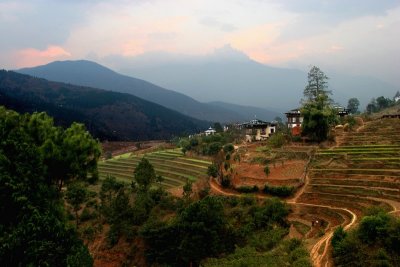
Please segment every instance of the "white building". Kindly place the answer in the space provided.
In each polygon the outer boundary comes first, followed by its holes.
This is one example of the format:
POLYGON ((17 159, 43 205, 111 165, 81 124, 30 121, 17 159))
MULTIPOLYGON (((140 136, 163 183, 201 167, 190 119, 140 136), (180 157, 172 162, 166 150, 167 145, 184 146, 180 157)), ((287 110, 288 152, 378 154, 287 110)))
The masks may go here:
POLYGON ((215 134, 216 132, 216 130, 211 127, 209 127, 209 129, 205 131, 205 134, 206 136, 215 134))

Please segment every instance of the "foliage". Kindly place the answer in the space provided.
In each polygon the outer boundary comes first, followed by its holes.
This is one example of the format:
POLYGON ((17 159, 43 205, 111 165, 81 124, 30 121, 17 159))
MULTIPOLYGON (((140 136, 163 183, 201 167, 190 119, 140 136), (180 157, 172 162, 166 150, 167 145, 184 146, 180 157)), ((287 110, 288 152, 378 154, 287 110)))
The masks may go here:
POLYGON ((218 175, 218 166, 217 168, 216 164, 211 164, 213 165, 208 166, 207 173, 208 175, 214 177, 215 179, 218 175))
POLYGON ((232 153, 234 151, 234 147, 233 144, 229 143, 225 145, 224 145, 223 149, 225 153, 232 153))
POLYGON ((369 114, 381 111, 381 110, 389 107, 394 105, 395 104, 394 100, 393 100, 389 98, 385 98, 384 96, 380 96, 377 98, 372 98, 370 102, 367 104, 366 108, 366 112, 369 114))
POLYGON ((215 122, 213 125, 213 127, 217 133, 219 133, 223 132, 223 129, 220 123, 219 122, 215 122))
POLYGON ((111 203, 113 199, 116 195, 120 189, 122 189, 124 185, 120 182, 117 181, 115 177, 109 176, 107 176, 103 181, 101 187, 100 194, 101 206, 101 210, 103 214, 106 218, 107 217, 111 216, 111 203))
POLYGON ((263 189, 263 192, 270 195, 274 196, 283 197, 288 197, 294 194, 295 190, 295 187, 291 186, 273 186, 265 185, 263 189))
MULTIPOLYGON (((0 213, 0 257, 3 266, 92 266, 93 261, 86 247, 78 238, 74 229, 70 228, 65 220, 60 193, 57 187, 57 180, 78 178, 77 173, 73 171, 78 164, 79 155, 75 155, 76 159, 72 159, 72 155, 80 150, 72 145, 77 143, 68 138, 65 142, 70 142, 70 155, 61 161, 66 168, 61 169, 57 178, 50 176, 51 171, 46 152, 43 147, 51 142, 54 149, 60 150, 58 138, 66 135, 66 130, 54 126, 51 118, 44 114, 22 115, 0 106, 0 213)), ((72 138, 77 141, 78 137, 72 138)), ((83 138, 82 142, 88 139, 83 138)))
POLYGON ((156 174, 154 168, 151 164, 146 158, 142 158, 141 160, 135 169, 134 174, 134 180, 138 187, 140 191, 142 191, 147 192, 151 184, 155 181, 156 181, 156 174))
POLYGON ((183 186, 183 198, 187 200, 189 200, 193 192, 192 185, 192 183, 188 178, 186 182, 183 186))
POLYGON ((332 106, 332 101, 329 96, 331 93, 328 89, 327 81, 328 77, 319 69, 320 68, 313 66, 308 74, 308 84, 304 90, 305 100, 301 109, 301 113, 303 117, 302 130, 302 135, 308 136, 311 140, 319 142, 326 140, 329 132, 329 127, 333 125, 337 122, 337 116, 336 111, 332 106))
POLYGON ((283 240, 288 232, 288 225, 284 219, 288 213, 288 208, 282 203, 275 199, 265 201, 260 207, 253 203, 249 208, 235 206, 232 216, 240 220, 239 231, 247 238, 243 245, 237 245, 234 253, 211 259, 202 262, 204 266, 308 266, 312 266, 309 259, 307 251, 301 241, 295 239, 283 240))
POLYGON ((72 206, 75 213, 76 225, 78 228, 79 220, 78 212, 81 208, 81 206, 88 198, 88 192, 84 185, 80 183, 73 183, 69 185, 68 186, 66 194, 66 199, 68 203, 72 206))
POLYGON ((283 146, 286 142, 286 138, 284 134, 280 132, 273 134, 270 138, 269 136, 268 143, 269 145, 274 148, 279 148, 283 146))
POLYGON ((220 142, 214 142, 209 145, 207 154, 210 155, 214 155, 219 154, 217 153, 221 150, 222 146, 220 142))
POLYGON ((397 266, 400 259, 400 220, 387 214, 382 210, 375 209, 362 219, 358 227, 350 232, 346 232, 341 228, 337 229, 334 234, 332 240, 334 262, 338 265, 345 266, 397 266))
POLYGON ((234 188, 239 192, 242 193, 254 193, 259 191, 259 190, 258 186, 254 185, 255 186, 242 186, 234 188))
POLYGON ((304 90, 304 97, 305 97, 307 101, 309 101, 313 102, 314 101, 322 95, 325 96, 332 93, 328 90, 328 84, 327 82, 328 78, 322 70, 315 66, 313 66, 310 70, 308 74, 308 83, 304 90))
POLYGON ((266 175, 269 176, 270 172, 270 169, 268 165, 267 164, 264 168, 264 170, 263 170, 266 175))
POLYGON ((176 219, 168 223, 154 222, 151 221, 145 224, 140 233, 148 244, 150 244, 148 252, 148 259, 154 262, 164 263, 176 266, 188 265, 190 263, 197 265, 204 258, 210 256, 218 256, 221 252, 232 251, 233 249, 234 233, 227 223, 222 203, 218 197, 208 196, 203 199, 193 203, 183 210, 176 219))
POLYGON ((356 114, 358 113, 358 109, 360 104, 359 100, 356 98, 350 98, 348 101, 347 108, 350 112, 352 114, 356 114))
POLYGON ((133 215, 133 210, 129 202, 129 198, 124 189, 120 189, 115 197, 111 203, 110 215, 107 219, 110 225, 110 229, 107 235, 109 244, 114 246, 118 242, 119 238, 122 234, 129 236, 132 227, 133 215))
POLYGON ((221 186, 225 188, 226 188, 230 187, 231 183, 231 179, 230 175, 224 175, 221 180, 221 186))

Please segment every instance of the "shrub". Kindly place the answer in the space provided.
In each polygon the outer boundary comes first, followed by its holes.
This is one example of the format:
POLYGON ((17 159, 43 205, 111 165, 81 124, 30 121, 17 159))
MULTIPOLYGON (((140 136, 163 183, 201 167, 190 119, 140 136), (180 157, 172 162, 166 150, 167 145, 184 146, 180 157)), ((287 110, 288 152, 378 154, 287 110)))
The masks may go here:
POLYGON ((226 153, 230 153, 234 151, 234 147, 233 144, 226 144, 223 148, 224 152, 226 153))
POLYGON ((268 164, 270 161, 271 160, 265 157, 255 157, 251 159, 251 163, 256 163, 261 164, 265 165, 263 164, 268 164))
POLYGON ((252 195, 245 195, 244 197, 240 198, 240 202, 242 206, 251 206, 255 204, 256 202, 256 200, 254 196, 252 195))
POLYGON ((215 142, 211 143, 208 147, 208 151, 207 151, 208 153, 206 154, 211 155, 215 155, 221 150, 222 146, 220 142, 215 142))
POLYGON ((82 222, 90 220, 96 217, 96 213, 95 212, 91 213, 88 208, 84 208, 80 216, 80 221, 82 222))
POLYGON ((282 197, 288 197, 292 195, 295 191, 295 190, 294 186, 273 186, 265 185, 263 191, 264 193, 275 196, 282 197))
POLYGON ((89 225, 90 226, 88 226, 84 228, 82 234, 83 232, 83 236, 87 239, 92 241, 93 239, 94 241, 94 238, 96 231, 94 227, 89 225))
POLYGON ((208 166, 207 173, 208 175, 214 177, 215 179, 218 175, 218 169, 216 165, 215 164, 211 164, 213 165, 208 166))
POLYGON ((268 177, 270 173, 270 171, 269 167, 267 164, 264 168, 264 172, 268 177))
POLYGON ((268 139, 268 143, 271 147, 275 148, 279 148, 283 146, 286 142, 286 139, 283 133, 277 133, 273 135, 268 139))
POLYGON ((230 175, 225 175, 222 180, 221 183, 222 186, 226 188, 230 186, 231 181, 229 180, 231 180, 230 177, 231 179, 230 175))
POLYGON ((241 186, 236 188, 237 191, 241 193, 254 193, 259 191, 259 189, 257 185, 253 185, 255 186, 241 186))

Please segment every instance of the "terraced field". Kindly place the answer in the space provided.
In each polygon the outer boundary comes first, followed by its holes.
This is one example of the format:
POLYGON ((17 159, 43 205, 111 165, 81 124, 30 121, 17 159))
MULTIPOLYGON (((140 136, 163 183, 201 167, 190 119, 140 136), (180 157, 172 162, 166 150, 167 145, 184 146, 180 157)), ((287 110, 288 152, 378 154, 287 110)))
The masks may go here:
POLYGON ((349 132, 338 141, 339 146, 329 149, 322 149, 318 150, 310 166, 306 185, 303 192, 294 202, 297 207, 304 205, 326 206, 330 211, 330 216, 334 211, 339 216, 334 220, 317 209, 307 209, 308 213, 303 217, 308 218, 324 217, 332 227, 325 228, 326 233, 312 250, 312 256, 317 266, 329 266, 329 261, 326 257, 328 249, 322 248, 328 246, 334 227, 340 224, 345 226, 349 224, 348 214, 351 213, 355 222, 362 216, 366 208, 373 206, 380 206, 395 214, 399 214, 400 206, 400 119, 383 119, 367 123, 356 132, 349 132), (343 220, 337 219, 341 217, 343 220))
POLYGON ((100 179, 104 179, 108 174, 115 177, 122 182, 131 183, 133 179, 133 174, 136 167, 142 157, 146 157, 154 167, 157 175, 161 175, 164 179, 162 183, 163 187, 168 189, 169 188, 180 187, 185 184, 188 179, 194 181, 201 177, 207 177, 207 169, 211 162, 188 157, 183 155, 180 151, 180 150, 172 149, 149 153, 143 155, 123 156, 100 162, 98 167, 100 179))

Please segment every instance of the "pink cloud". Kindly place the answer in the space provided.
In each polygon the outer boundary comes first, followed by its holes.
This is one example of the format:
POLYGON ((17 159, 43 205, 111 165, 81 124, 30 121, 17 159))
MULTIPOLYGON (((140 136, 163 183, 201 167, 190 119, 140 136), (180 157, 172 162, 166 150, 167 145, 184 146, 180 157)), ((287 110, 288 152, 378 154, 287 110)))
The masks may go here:
POLYGON ((14 56, 17 67, 30 67, 48 63, 55 60, 65 59, 66 58, 71 57, 71 54, 63 48, 59 46, 50 45, 44 50, 40 50, 32 48, 29 48, 17 51, 14 56))

